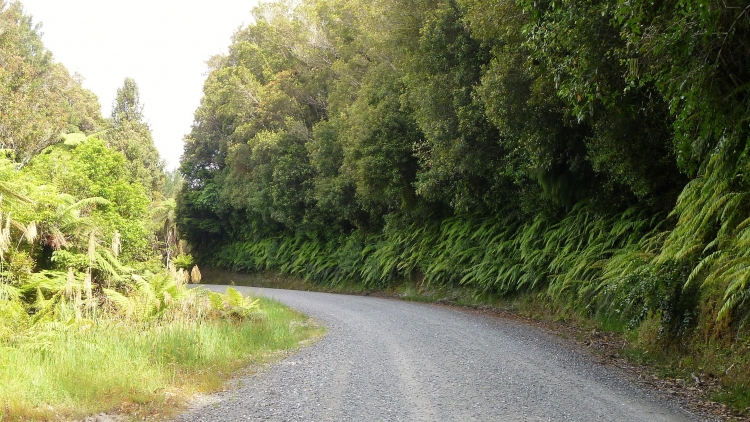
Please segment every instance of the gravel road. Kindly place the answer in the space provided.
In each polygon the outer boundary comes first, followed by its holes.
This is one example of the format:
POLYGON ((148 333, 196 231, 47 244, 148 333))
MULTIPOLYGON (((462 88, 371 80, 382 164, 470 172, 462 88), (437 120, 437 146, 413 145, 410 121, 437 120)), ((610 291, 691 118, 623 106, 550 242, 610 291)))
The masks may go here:
POLYGON ((616 371, 598 364, 586 354, 557 337, 515 321, 483 316, 445 307, 379 298, 256 288, 237 288, 243 292, 273 297, 323 322, 329 331, 322 340, 266 370, 240 380, 236 389, 217 396, 214 403, 181 415, 179 421, 554 421, 687 421, 700 419, 650 391, 632 385, 616 371))

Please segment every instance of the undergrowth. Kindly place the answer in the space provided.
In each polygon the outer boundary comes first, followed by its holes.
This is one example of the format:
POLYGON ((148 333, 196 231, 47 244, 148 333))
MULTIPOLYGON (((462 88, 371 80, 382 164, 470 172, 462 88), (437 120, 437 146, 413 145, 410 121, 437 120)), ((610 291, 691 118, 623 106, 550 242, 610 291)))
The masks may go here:
MULTIPOLYGON (((305 317, 273 301, 249 298, 231 288, 223 295, 202 289, 188 289, 186 272, 173 270, 171 274, 132 275, 131 280, 121 279, 118 290, 97 287, 74 277, 46 278, 35 285, 36 299, 30 304, 23 301, 23 295, 0 300, 0 421, 39 421, 78 418, 101 412, 120 413, 136 418, 158 418, 171 415, 195 393, 214 390, 243 367, 272 359, 277 352, 295 348, 302 341, 318 335, 321 331, 305 317)), ((193 269, 193 280, 200 277, 198 270, 193 269)))

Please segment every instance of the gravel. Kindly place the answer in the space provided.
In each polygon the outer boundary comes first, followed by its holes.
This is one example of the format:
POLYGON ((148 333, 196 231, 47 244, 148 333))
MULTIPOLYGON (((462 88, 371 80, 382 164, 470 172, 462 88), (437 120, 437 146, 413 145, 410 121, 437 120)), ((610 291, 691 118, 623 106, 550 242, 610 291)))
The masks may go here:
POLYGON ((630 383, 621 373, 595 362, 589 355, 562 339, 516 321, 489 317, 450 308, 381 298, 255 288, 237 288, 244 293, 273 297, 323 322, 329 331, 322 340, 264 371, 236 380, 234 389, 215 396, 211 403, 181 415, 177 421, 568 421, 688 421, 701 419, 678 406, 674 401, 630 383))

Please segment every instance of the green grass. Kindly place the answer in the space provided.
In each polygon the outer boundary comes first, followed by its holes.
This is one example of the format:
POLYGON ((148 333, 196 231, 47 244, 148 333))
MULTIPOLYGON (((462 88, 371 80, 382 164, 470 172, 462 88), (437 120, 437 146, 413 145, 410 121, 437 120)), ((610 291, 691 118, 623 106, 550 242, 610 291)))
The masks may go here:
POLYGON ((321 335, 322 329, 305 317, 273 301, 262 299, 261 306, 266 315, 241 323, 218 319, 198 322, 184 319, 141 324, 102 320, 96 325, 78 325, 68 329, 53 329, 43 336, 16 340, 8 345, 0 345, 0 421, 50 420, 62 418, 80 418, 99 412, 125 413, 136 419, 144 417, 170 417, 193 393, 217 390, 227 378, 239 373, 247 366, 261 364, 279 356, 279 352, 296 348, 301 342, 321 335))
POLYGON ((712 399, 727 404, 736 409, 750 409, 750 387, 743 385, 737 385, 721 390, 713 395, 712 399))

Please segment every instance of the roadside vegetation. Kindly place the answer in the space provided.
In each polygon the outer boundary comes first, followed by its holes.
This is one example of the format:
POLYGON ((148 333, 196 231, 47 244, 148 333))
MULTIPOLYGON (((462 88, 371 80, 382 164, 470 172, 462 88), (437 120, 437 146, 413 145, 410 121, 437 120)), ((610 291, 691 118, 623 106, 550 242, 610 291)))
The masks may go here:
POLYGON ((182 181, 178 172, 165 172, 144 119, 136 82, 127 78, 117 93, 110 118, 102 118, 98 99, 47 52, 30 17, 23 14, 21 3, 0 2, 0 421, 68 420, 106 411, 140 417, 169 414, 184 405, 194 393, 216 390, 222 382, 248 365, 262 363, 320 333, 320 328, 275 302, 244 297, 234 289, 222 294, 187 288, 187 282, 200 283, 201 272, 184 251, 175 230, 175 193, 182 181))
POLYGON ((556 308, 596 321, 631 337, 650 356, 663 355, 678 368, 696 374, 710 366, 725 388, 720 398, 740 409, 748 407, 750 322, 750 170, 748 111, 750 104, 750 9, 744 1, 578 2, 458 0, 406 1, 303 0, 266 3, 255 9, 253 23, 237 32, 227 54, 213 58, 180 168, 186 180, 177 199, 177 226, 198 262, 244 272, 278 271, 326 288, 353 284, 363 289, 382 290, 404 282, 430 289, 461 289, 478 298, 511 298, 530 295, 556 308))
POLYGON ((115 309, 102 312, 96 319, 68 320, 29 324, 29 328, 3 339, 3 356, 0 367, 0 396, 3 402, 0 411, 0 420, 17 421, 83 419, 90 415, 105 412, 115 417, 123 417, 128 420, 164 420, 175 415, 199 395, 219 390, 228 379, 285 356, 279 352, 296 349, 300 343, 320 335, 322 329, 303 316, 279 304, 262 298, 251 301, 235 292, 219 300, 205 290, 192 289, 155 319, 134 320, 125 318, 115 309), (224 301, 223 305, 215 305, 213 301, 224 301))

